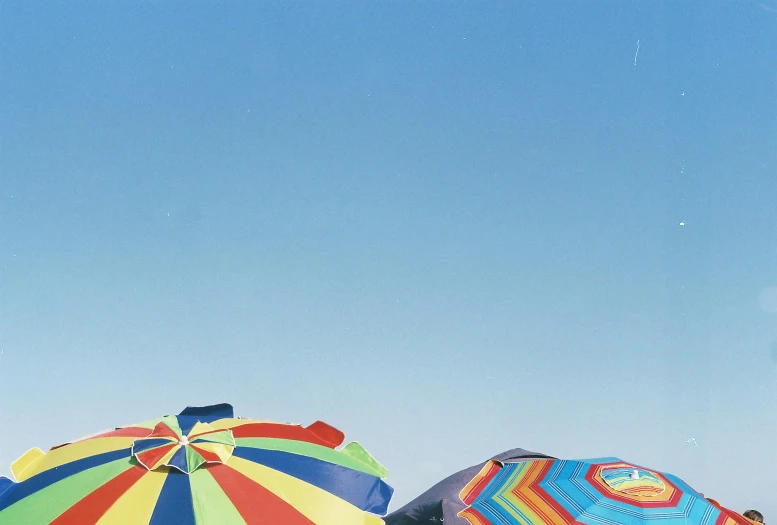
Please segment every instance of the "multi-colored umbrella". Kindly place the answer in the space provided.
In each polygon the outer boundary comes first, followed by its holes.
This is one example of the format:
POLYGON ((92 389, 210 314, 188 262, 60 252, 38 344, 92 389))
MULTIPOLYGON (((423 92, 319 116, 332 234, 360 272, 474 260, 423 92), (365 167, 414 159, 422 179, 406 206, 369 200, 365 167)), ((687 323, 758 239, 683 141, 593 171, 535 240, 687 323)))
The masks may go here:
MULTIPOLYGON (((386 525, 468 525, 467 520, 457 515, 465 506, 459 498, 459 493, 482 468, 488 460, 457 472, 440 481, 413 500, 385 517, 386 525)), ((547 455, 522 449, 516 448, 501 453, 491 458, 504 464, 541 458, 546 459, 554 459, 547 455)))
POLYGON ((210 407, 188 408, 176 416, 170 416, 106 432, 53 448, 46 454, 34 448, 11 466, 17 483, 0 477, 0 525, 380 525, 394 490, 383 481, 388 471, 355 441, 339 449, 345 438, 342 432, 320 421, 307 427, 234 417, 231 405, 215 405, 210 407))
POLYGON ((634 525, 652 522, 663 525, 746 525, 745 521, 736 514, 711 503, 677 477, 624 462, 614 457, 579 461, 559 460, 539 460, 521 463, 505 464, 493 461, 485 465, 478 475, 462 490, 460 497, 468 507, 459 513, 473 525, 550 525, 569 524, 602 525, 634 525))

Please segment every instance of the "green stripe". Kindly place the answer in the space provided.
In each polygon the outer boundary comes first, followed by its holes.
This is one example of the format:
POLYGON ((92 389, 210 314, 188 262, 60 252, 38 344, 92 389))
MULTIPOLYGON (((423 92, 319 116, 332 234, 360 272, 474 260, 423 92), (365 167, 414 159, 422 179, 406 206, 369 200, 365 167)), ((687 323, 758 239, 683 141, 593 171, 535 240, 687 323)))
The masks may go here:
POLYGON ((126 457, 118 460, 98 466, 70 476, 26 497, 0 512, 0 525, 46 524, 51 522, 79 501, 106 483, 134 466, 126 457))
POLYGON ((229 498, 207 469, 198 469, 190 475, 190 479, 194 509, 195 521, 198 525, 216 524, 223 525, 247 525, 229 498))
POLYGON ((342 449, 341 452, 369 468, 369 472, 372 473, 381 478, 386 478, 388 475, 388 470, 373 457, 358 442, 351 442, 342 449))
POLYGON ((185 447, 185 451, 187 466, 189 470, 193 470, 195 465, 199 466, 205 462, 204 457, 200 454, 192 447, 185 447))
POLYGON ((319 445, 300 441, 272 438, 236 438, 236 446, 242 447, 281 451, 314 458, 356 470, 382 478, 387 476, 387 470, 376 461, 358 444, 350 444, 341 451, 335 450, 319 445))
POLYGON ((234 438, 230 430, 224 431, 216 432, 196 437, 193 441, 193 443, 213 443, 234 446, 235 442, 234 438))

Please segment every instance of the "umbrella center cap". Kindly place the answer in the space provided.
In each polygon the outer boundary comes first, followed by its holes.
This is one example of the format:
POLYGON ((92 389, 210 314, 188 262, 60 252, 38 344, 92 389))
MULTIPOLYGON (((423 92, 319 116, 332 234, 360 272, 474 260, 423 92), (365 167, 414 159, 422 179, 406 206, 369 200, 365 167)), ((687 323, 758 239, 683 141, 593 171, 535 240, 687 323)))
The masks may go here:
POLYGON ((625 467, 621 468, 612 468, 601 470, 601 476, 604 482, 612 489, 630 496, 649 497, 655 497, 660 495, 666 490, 666 486, 659 476, 652 472, 645 470, 632 467, 625 467))
POLYGON ((235 439, 230 429, 214 429, 208 423, 197 422, 186 435, 177 427, 172 428, 163 421, 157 424, 148 436, 136 439, 132 446, 132 455, 137 462, 149 470, 157 470, 164 467, 177 469, 183 473, 188 474, 207 464, 222 464, 227 462, 236 446, 235 439))

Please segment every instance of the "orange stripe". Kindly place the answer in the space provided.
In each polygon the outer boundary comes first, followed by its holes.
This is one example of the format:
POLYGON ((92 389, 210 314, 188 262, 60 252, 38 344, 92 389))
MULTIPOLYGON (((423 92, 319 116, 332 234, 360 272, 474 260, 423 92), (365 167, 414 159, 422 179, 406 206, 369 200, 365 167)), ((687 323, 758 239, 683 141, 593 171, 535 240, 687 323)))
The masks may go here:
POLYGON ((503 465, 493 460, 491 460, 483 467, 478 475, 464 487, 460 493, 460 498, 466 505, 470 505, 480 494, 501 469, 503 465))
POLYGON ((553 462, 549 461, 542 462, 532 462, 527 472, 518 485, 512 490, 512 494, 524 504, 527 510, 530 510, 539 519, 541 523, 554 524, 563 524, 568 522, 560 516, 546 500, 534 490, 537 486, 540 480, 544 479, 549 469, 553 466, 553 462))
POLYGON ((470 525, 491 525, 490 521, 488 520, 479 512, 475 509, 470 507, 465 509, 458 513, 458 516, 464 518, 469 521, 470 525))

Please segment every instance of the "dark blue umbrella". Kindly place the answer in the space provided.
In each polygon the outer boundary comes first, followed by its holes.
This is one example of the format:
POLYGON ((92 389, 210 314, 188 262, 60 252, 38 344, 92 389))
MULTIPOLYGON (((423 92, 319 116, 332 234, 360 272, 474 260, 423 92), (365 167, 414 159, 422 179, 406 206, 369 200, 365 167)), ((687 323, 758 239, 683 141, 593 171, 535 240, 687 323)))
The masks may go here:
MULTIPOLYGON (((438 483, 406 505, 384 518, 386 525, 416 525, 420 524, 441 525, 469 525, 467 520, 456 515, 466 507, 458 497, 461 491, 482 469, 486 461, 479 464, 469 467, 446 478, 438 483)), ((499 454, 491 459, 506 463, 514 463, 538 459, 556 459, 542 454, 517 448, 499 454)))

